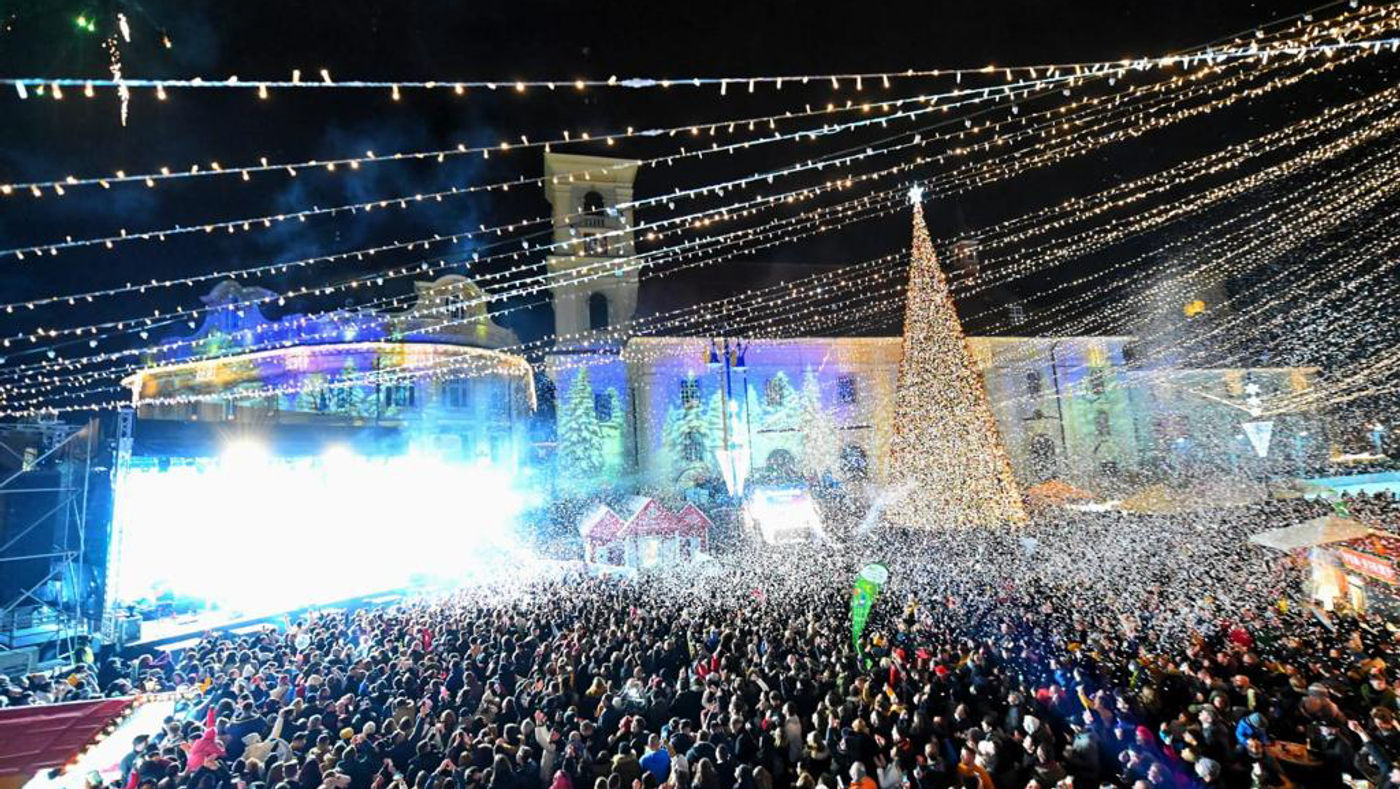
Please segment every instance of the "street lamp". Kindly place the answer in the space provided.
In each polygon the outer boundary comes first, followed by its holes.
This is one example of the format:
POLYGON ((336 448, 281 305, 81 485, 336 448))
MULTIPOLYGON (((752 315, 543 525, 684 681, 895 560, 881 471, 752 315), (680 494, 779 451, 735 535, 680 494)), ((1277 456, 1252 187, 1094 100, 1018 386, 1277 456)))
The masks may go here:
MULTIPOLYGON (((749 345, 741 340, 725 337, 711 340, 708 363, 709 370, 716 373, 723 371, 723 385, 720 390, 722 411, 722 448, 716 450, 715 454, 729 494, 736 497, 742 495, 751 465, 751 456, 747 441, 741 441, 737 423, 740 411, 739 404, 733 397, 733 375, 735 371, 746 373, 746 355, 749 345)), ((745 374, 743 400, 747 400, 747 383, 745 374)))

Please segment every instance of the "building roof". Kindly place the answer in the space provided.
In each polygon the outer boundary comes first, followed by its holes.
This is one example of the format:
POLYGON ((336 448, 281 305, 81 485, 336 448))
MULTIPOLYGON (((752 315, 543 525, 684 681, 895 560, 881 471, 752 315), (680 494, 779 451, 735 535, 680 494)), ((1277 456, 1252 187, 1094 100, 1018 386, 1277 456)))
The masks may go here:
POLYGON ((624 521, 607 504, 599 504, 590 511, 579 524, 579 532, 581 536, 594 542, 606 542, 611 540, 623 529, 624 521))

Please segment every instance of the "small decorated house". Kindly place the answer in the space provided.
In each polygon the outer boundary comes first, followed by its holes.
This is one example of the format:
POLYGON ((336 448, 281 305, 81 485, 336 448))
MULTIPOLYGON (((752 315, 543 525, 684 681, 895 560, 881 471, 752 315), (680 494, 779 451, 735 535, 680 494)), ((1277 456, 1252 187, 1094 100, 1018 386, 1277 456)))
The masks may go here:
POLYGON ((585 555, 588 562, 640 569, 685 562, 708 550, 708 542, 711 520, 693 504, 689 504, 678 513, 673 513, 654 498, 637 496, 627 500, 620 515, 605 505, 601 505, 590 512, 580 524, 580 532, 585 544, 585 555))
POLYGON ((620 565, 624 563, 623 543, 617 538, 626 524, 607 504, 599 504, 580 522, 579 531, 584 543, 585 559, 588 563, 620 565))
POLYGON ((676 516, 680 529, 679 534, 682 539, 682 557, 687 558, 687 548, 690 556, 696 552, 707 553, 709 549, 708 540, 713 523, 694 503, 688 503, 676 516))

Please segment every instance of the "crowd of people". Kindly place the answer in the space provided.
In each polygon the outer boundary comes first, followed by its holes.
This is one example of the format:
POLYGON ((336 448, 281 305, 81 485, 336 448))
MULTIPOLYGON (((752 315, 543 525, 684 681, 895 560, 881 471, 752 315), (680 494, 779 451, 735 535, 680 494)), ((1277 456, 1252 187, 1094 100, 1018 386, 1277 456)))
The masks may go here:
POLYGON ((1365 615, 1325 616, 1302 601, 1299 572, 1245 541, 1271 513, 1243 509, 1210 517, 1067 516, 1004 532, 879 532, 842 546, 768 548, 733 557, 719 573, 670 572, 629 579, 531 579, 383 608, 325 614, 247 636, 209 635, 194 647, 161 658, 112 659, 57 682, 69 689, 27 688, 33 699, 179 689, 188 700, 160 731, 138 737, 121 768, 129 789, 888 789, 1067 787, 1400 787, 1394 631, 1365 615), (884 561, 892 572, 857 653, 848 610, 853 573, 867 560, 884 561))

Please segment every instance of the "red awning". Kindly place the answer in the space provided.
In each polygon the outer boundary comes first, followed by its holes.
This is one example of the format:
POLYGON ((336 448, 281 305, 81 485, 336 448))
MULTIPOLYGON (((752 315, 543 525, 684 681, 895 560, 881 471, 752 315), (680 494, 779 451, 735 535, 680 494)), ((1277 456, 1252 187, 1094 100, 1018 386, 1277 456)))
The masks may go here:
POLYGON ((87 747, 113 722, 122 716, 133 703, 132 697, 48 705, 0 708, 0 776, 34 773, 44 769, 65 765, 87 747))

